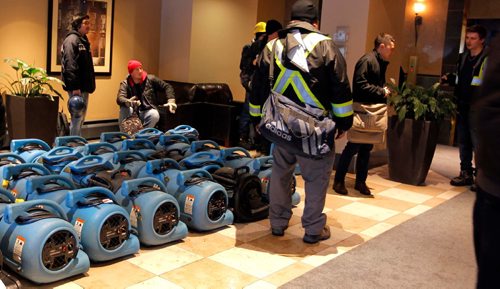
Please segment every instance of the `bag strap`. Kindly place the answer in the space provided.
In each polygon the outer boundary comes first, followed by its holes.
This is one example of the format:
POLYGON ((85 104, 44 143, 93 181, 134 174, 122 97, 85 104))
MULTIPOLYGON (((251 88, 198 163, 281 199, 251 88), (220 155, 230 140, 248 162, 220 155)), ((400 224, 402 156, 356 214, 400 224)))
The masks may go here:
POLYGON ((272 89, 274 85, 274 64, 275 60, 276 42, 279 41, 279 38, 276 38, 272 46, 272 58, 270 62, 269 73, 269 80, 270 88, 272 91, 272 89))

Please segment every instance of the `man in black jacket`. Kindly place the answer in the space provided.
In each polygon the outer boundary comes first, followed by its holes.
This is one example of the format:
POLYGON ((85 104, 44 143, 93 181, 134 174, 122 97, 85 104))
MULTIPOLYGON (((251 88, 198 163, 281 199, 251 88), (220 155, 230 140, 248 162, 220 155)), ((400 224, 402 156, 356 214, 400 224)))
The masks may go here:
POLYGON ((71 25, 73 27, 64 40, 62 46, 62 58, 61 62, 62 70, 62 79, 65 83, 64 88, 69 94, 68 104, 68 108, 71 115, 70 135, 80 135, 82 126, 85 119, 88 103, 89 94, 95 92, 95 82, 94 69, 89 40, 86 35, 90 28, 89 15, 74 15, 71 25))
POLYGON ((477 186, 477 195, 473 213, 474 241, 478 271, 477 288, 500 288, 500 177, 500 69, 500 36, 496 36, 492 43, 492 47, 484 74, 485 74, 478 99, 472 105, 472 123, 477 123, 477 132, 476 163, 478 171, 476 182, 477 186))
POLYGON ((177 108, 174 91, 171 85, 153 75, 149 75, 144 71, 141 63, 136 60, 130 60, 128 63, 129 76, 121 82, 117 97, 117 103, 120 107, 120 112, 119 119, 120 123, 129 116, 136 110, 144 128, 151 128, 156 126, 160 118, 158 107, 164 107, 168 108, 170 113, 174 114, 177 108))
POLYGON ((486 29, 479 25, 474 25, 467 28, 466 33, 466 46, 467 50, 460 55, 457 65, 456 75, 447 80, 455 81, 455 94, 457 102, 457 142, 459 147, 460 167, 460 174, 451 180, 450 184, 454 186, 461 186, 474 185, 472 164, 473 150, 476 142, 474 132, 475 128, 470 125, 471 104, 478 97, 479 87, 481 83, 485 61, 487 54, 484 44, 487 33, 486 29))
MULTIPOLYGON (((390 34, 382 33, 375 38, 374 45, 374 49, 360 58, 356 64, 353 80, 353 97, 354 101, 366 104, 386 103, 386 97, 390 94, 390 90, 385 86, 386 82, 385 75, 389 59, 395 47, 395 40, 390 34)), ((345 186, 345 177, 350 163, 353 156, 357 153, 356 170, 356 178, 355 187, 361 194, 370 196, 371 192, 366 183, 368 171, 368 164, 373 144, 365 144, 348 142, 341 155, 335 176, 333 188, 339 194, 346 195, 348 192, 345 186)))
MULTIPOLYGON (((331 39, 318 31, 318 10, 310 0, 298 0, 292 6, 291 21, 286 28, 279 33, 279 38, 268 43, 259 57, 258 66, 253 79, 251 99, 251 114, 257 124, 261 115, 261 107, 268 97, 270 92, 269 75, 270 65, 273 61, 275 83, 273 89, 298 104, 307 104, 325 110, 325 115, 331 116, 336 124, 338 138, 352 126, 352 98, 344 58, 331 39)), ((323 211, 335 154, 334 148, 324 157, 317 159, 309 158, 291 153, 283 146, 276 144, 273 153, 273 168, 271 177, 269 198, 270 202, 269 216, 272 234, 276 236, 283 236, 292 215, 292 206, 289 191, 295 167, 299 162, 305 185, 305 208, 301 219, 305 232, 303 242, 314 243, 330 238, 330 233, 326 216, 323 211)))

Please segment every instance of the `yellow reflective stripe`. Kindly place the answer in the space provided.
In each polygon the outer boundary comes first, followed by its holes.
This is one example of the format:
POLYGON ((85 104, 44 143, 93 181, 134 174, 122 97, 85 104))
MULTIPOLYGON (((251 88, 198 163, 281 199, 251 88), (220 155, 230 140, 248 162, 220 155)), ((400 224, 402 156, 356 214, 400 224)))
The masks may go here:
POLYGON ((280 69, 280 72, 273 87, 273 90, 279 93, 283 94, 283 93, 288 86, 291 81, 291 76, 293 71, 291 70, 286 69, 282 64, 280 60, 276 58, 276 63, 280 69), (283 80, 286 79, 286 81, 283 80))
POLYGON ((479 86, 482 84, 483 76, 483 72, 486 66, 487 58, 486 56, 482 63, 480 69, 479 74, 478 76, 474 76, 471 83, 472 86, 479 86))
POLYGON ((332 103, 332 109, 335 116, 340 117, 345 117, 349 116, 353 114, 353 107, 352 109, 353 101, 351 100, 349 101, 344 103, 338 104, 332 103))
POLYGON ((305 103, 307 103, 314 106, 322 109, 325 110, 324 106, 318 100, 310 89, 300 73, 297 70, 294 79, 293 77, 294 81, 292 83, 292 87, 293 87, 297 95, 300 95, 307 96, 305 103))
POLYGON ((260 117, 262 115, 261 110, 261 106, 259 105, 255 105, 251 103, 249 103, 249 114, 254 117, 260 117))

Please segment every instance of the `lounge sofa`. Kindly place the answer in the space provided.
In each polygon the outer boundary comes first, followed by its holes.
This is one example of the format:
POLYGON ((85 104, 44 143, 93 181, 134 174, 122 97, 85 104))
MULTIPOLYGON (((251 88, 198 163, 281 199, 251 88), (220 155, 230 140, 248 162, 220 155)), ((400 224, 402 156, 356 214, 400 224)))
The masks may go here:
POLYGON ((193 126, 199 131, 201 139, 210 139, 215 141, 224 146, 232 146, 236 145, 238 138, 238 116, 242 106, 237 103, 233 102, 233 97, 230 89, 228 85, 224 83, 190 83, 166 80, 174 89, 177 107, 176 113, 172 114, 166 109, 160 109, 160 120, 157 126, 161 131, 166 131, 181 124, 185 124, 193 126))

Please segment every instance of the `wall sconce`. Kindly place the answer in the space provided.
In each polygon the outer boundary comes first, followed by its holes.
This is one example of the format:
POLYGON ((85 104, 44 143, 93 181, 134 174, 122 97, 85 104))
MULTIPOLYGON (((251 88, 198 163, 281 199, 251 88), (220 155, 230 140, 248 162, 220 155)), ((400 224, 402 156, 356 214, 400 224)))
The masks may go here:
POLYGON ((413 5, 413 10, 415 14, 415 21, 414 19, 415 26, 415 47, 417 46, 418 36, 418 28, 422 25, 423 21, 423 20, 422 16, 418 15, 420 13, 424 11, 425 9, 425 4, 422 2, 417 0, 413 5))

